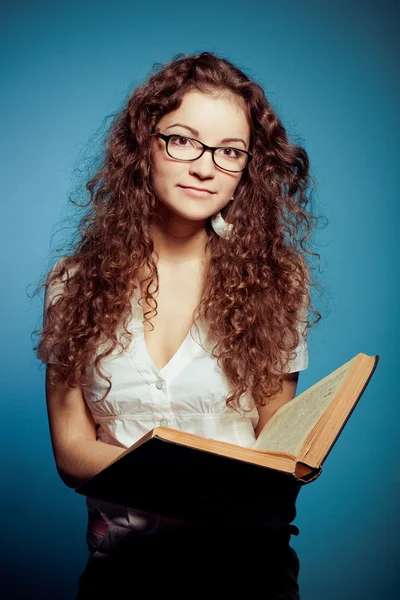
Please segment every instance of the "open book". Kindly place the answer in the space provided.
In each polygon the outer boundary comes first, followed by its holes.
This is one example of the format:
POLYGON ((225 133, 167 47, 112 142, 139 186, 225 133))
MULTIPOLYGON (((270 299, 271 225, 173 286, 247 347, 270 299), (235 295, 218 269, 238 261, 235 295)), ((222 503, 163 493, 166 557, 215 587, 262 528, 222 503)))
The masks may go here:
POLYGON ((254 508, 256 496, 265 493, 271 498, 273 488, 276 503, 280 505, 291 489, 295 495, 301 486, 314 480, 321 474, 323 463, 332 448, 374 373, 379 357, 360 353, 313 385, 276 411, 266 424, 251 449, 168 428, 158 427, 151 430, 99 473, 74 489, 77 493, 115 503, 174 516, 186 516, 188 506, 198 506, 202 501, 202 510, 211 503, 214 509, 218 496, 235 501, 237 509, 245 504, 254 508))

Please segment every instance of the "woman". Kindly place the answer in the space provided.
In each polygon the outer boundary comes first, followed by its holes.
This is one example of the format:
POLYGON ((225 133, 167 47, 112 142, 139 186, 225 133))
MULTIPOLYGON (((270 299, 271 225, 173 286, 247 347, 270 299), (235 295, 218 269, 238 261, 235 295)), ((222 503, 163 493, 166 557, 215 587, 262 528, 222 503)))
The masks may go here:
MULTIPOLYGON (((289 142, 285 129, 264 95, 263 89, 227 60, 205 51, 196 56, 179 56, 151 73, 147 81, 136 89, 115 119, 107 137, 104 163, 86 186, 90 193, 90 206, 79 227, 80 236, 69 255, 59 260, 46 281, 45 319, 37 354, 47 364, 46 393, 51 437, 57 469, 64 483, 72 489, 98 472, 152 428, 161 425, 250 447, 272 414, 295 396, 299 370, 307 368, 306 328, 311 276, 305 257, 305 244, 315 217, 306 211, 309 161, 305 150, 289 142)), ((124 584, 146 582, 152 591, 168 589, 189 598, 191 592, 237 591, 241 580, 247 590, 260 589, 270 598, 298 598, 298 560, 289 543, 291 530, 261 538, 264 551, 257 550, 259 533, 230 525, 181 520, 87 498, 89 561, 79 581, 78 599, 123 594, 124 584), (231 578, 226 570, 244 563, 252 577, 231 578)))

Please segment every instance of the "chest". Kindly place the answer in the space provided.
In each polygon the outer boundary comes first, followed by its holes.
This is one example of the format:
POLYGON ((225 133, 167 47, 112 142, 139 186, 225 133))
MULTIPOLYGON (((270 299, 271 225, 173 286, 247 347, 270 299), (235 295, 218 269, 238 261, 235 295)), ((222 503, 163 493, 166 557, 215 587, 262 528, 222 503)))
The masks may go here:
MULTIPOLYGON (((184 342, 194 322, 196 309, 201 299, 202 289, 201 273, 200 266, 194 265, 189 268, 176 270, 158 266, 159 282, 159 289, 156 294, 152 287, 153 296, 157 301, 157 315, 154 315, 154 306, 149 305, 143 297, 142 303, 144 315, 148 311, 147 317, 151 322, 143 321, 144 339, 147 351, 155 366, 160 370, 168 364, 184 342)), ((142 284, 142 296, 144 293, 144 289, 142 284)))

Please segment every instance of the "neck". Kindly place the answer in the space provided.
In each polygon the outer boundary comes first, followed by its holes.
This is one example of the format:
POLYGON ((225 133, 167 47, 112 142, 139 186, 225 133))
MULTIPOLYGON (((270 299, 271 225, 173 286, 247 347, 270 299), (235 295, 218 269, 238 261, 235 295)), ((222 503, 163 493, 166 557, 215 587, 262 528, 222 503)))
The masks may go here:
POLYGON ((159 257, 159 261, 165 264, 180 265, 187 263, 193 263, 202 261, 205 258, 207 235, 205 228, 206 220, 190 221, 174 213, 163 211, 159 218, 151 227, 151 234, 153 241, 155 250, 159 257))

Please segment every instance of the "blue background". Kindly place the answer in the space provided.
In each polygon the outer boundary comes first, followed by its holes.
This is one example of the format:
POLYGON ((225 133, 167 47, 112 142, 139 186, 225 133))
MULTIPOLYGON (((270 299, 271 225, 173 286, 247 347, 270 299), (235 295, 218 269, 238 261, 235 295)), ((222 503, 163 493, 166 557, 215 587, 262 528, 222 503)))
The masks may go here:
POLYGON ((260 83, 290 133, 302 137, 317 182, 316 207, 329 223, 316 234, 314 249, 321 253, 321 279, 325 289, 324 302, 317 305, 324 317, 309 336, 309 368, 300 374, 299 393, 360 352, 381 355, 378 369, 326 462, 320 479, 302 489, 297 504, 300 535, 291 539, 301 561, 300 580, 302 600, 394 599, 400 592, 398 569, 399 529, 397 510, 399 502, 398 383, 400 364, 397 349, 399 331, 398 302, 399 141, 398 10, 392 1, 275 1, 127 2, 36 1, 1 2, 0 46, 2 55, 1 102, 2 290, 0 308, 3 319, 1 391, 2 400, 1 547, 2 582, 9 590, 6 598, 72 599, 87 556, 85 543, 86 511, 83 499, 58 479, 51 449, 45 404, 44 371, 33 352, 32 331, 41 325, 42 297, 28 298, 49 265, 51 235, 59 230, 68 213, 68 198, 89 153, 96 153, 105 117, 119 109, 129 93, 147 77, 154 62, 166 62, 178 53, 190 54, 208 50, 224 55, 260 83))

